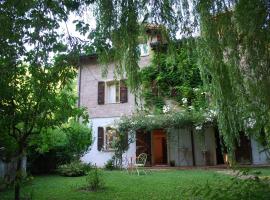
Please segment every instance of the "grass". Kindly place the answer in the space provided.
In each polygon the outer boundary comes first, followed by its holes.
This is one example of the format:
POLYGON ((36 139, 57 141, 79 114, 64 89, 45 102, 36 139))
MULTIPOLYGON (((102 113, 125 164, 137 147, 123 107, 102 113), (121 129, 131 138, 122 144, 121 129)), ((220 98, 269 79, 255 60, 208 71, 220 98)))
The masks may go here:
MULTIPOLYGON (((33 199, 42 200, 89 200, 96 199, 100 200, 107 199, 131 199, 152 199, 190 199, 183 194, 195 185, 200 185, 213 184, 217 181, 223 180, 222 182, 230 184, 231 180, 231 177, 225 175, 219 174, 212 170, 166 170, 162 171, 155 171, 148 175, 144 175, 138 176, 134 174, 130 175, 123 171, 104 171, 104 177, 106 185, 106 190, 95 192, 87 192, 79 189, 86 183, 85 177, 75 177, 45 176, 41 176, 35 177, 32 183, 27 183, 23 188, 23 193, 33 193, 33 199)), ((12 199, 13 195, 13 190, 7 190, 7 191, 0 193, 0 200, 12 199)), ((270 172, 269 169, 264 171, 270 172)))
POLYGON ((256 175, 258 171, 260 173, 257 175, 262 176, 270 176, 270 168, 254 168, 250 170, 251 175, 252 174, 255 172, 256 175))

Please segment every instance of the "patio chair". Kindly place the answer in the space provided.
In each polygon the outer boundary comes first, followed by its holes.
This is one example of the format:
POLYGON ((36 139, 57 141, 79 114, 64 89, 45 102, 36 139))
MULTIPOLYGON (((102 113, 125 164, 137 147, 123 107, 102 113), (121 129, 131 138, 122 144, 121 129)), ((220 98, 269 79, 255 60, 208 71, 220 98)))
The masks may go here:
POLYGON ((134 166, 136 169, 138 176, 140 175, 140 170, 144 172, 146 176, 146 174, 147 174, 145 170, 145 166, 147 159, 147 154, 145 153, 141 153, 137 158, 135 164, 134 162, 134 166))

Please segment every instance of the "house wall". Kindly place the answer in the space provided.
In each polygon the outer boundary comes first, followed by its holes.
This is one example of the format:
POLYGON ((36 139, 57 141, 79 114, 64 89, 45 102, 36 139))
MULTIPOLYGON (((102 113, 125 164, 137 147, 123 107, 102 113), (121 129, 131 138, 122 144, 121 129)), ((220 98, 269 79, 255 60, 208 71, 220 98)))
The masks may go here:
POLYGON ((101 73, 101 69, 97 62, 82 66, 81 71, 80 103, 81 107, 86 107, 89 114, 90 118, 113 117, 118 117, 124 115, 129 115, 133 113, 135 104, 134 96, 129 91, 128 96, 128 103, 113 103, 101 105, 98 105, 98 81, 105 81, 114 80, 113 73, 114 66, 115 65, 111 64, 108 69, 108 75, 106 78, 102 78, 101 73))
MULTIPOLYGON (((93 142, 89 150, 81 159, 83 162, 88 163, 95 164, 99 167, 104 167, 107 161, 111 159, 115 152, 111 151, 98 151, 97 147, 97 143, 98 131, 97 132, 98 127, 103 127, 113 125, 116 120, 119 120, 119 117, 111 117, 109 118, 92 118, 91 120, 92 124, 88 125, 92 127, 92 138, 93 142)), ((128 150, 123 156, 123 158, 128 157, 128 158, 132 157, 136 157, 136 147, 135 143, 131 143, 128 150)), ((130 134, 129 137, 131 137, 130 134)))
MULTIPOLYGON (((172 129, 168 134, 168 161, 174 160, 176 166, 193 166, 192 152, 191 131, 188 129, 172 129)), ((209 128, 202 134, 197 133, 193 129, 194 147, 195 163, 197 166, 202 165, 216 165, 216 152, 215 137, 213 128, 209 128), (207 150, 207 156, 205 160, 202 151, 203 149, 207 150)))
MULTIPOLYGON (((106 162, 114 156, 114 152, 103 151, 103 152, 97 150, 97 127, 104 127, 111 124, 122 116, 132 115, 136 111, 135 97, 128 88, 128 103, 114 103, 106 104, 106 100, 104 105, 98 105, 98 81, 110 81, 119 79, 114 72, 115 68, 115 63, 108 64, 108 72, 106 77, 102 77, 101 68, 96 59, 91 59, 91 61, 88 61, 81 64, 79 72, 79 80, 78 84, 79 88, 79 100, 78 105, 86 108, 90 116, 91 121, 91 125, 93 132, 93 143, 88 153, 87 153, 82 157, 82 161, 89 163, 95 164, 99 167, 103 167, 106 162)), ((136 157, 136 143, 131 143, 129 149, 122 157, 128 157, 128 159, 136 157)), ((150 64, 151 53, 150 55, 141 57, 138 65, 142 68, 150 64)))
POLYGON ((252 157, 252 163, 255 164, 269 164, 270 162, 270 161, 265 152, 260 152, 264 149, 263 148, 254 138, 251 138, 252 157))
POLYGON ((216 146, 215 133, 213 128, 211 127, 209 127, 202 133, 195 130, 193 130, 194 134, 194 147, 195 153, 194 151, 195 157, 195 162, 197 166, 204 165, 215 165, 217 164, 216 157, 216 146), (205 149, 207 153, 203 154, 203 153, 205 149))
MULTIPOLYGON (((98 81, 110 81, 116 79, 114 71, 115 69, 115 64, 109 64, 107 77, 102 77, 101 68, 98 64, 96 60, 92 60, 92 62, 89 62, 82 65, 80 71, 81 72, 80 77, 80 98, 79 106, 86 107, 91 118, 112 117, 118 117, 124 115, 130 115, 134 112, 136 107, 135 102, 135 98, 133 94, 132 95, 129 89, 128 98, 128 103, 115 103, 100 105, 99 106, 97 101, 98 97, 98 81)), ((150 63, 150 56, 141 57, 139 64, 140 67, 144 67, 150 63)))
POLYGON ((173 129, 168 132, 168 147, 169 153, 168 157, 169 162, 173 160, 175 161, 175 165, 178 166, 192 166, 192 152, 191 135, 189 130, 187 129, 173 129))

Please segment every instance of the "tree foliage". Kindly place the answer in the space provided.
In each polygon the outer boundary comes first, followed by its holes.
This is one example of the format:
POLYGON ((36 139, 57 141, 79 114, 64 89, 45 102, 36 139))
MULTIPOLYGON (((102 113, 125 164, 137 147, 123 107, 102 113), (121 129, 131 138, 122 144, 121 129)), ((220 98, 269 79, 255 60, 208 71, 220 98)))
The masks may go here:
POLYGON ((70 12, 76 11, 82 6, 90 2, 87 1, 53 1, 49 0, 37 1, 31 0, 19 1, 7 0, 0 2, 0 18, 1 22, 0 37, 0 67, 1 71, 0 84, 0 129, 1 138, 5 137, 5 141, 11 141, 16 144, 3 146, 8 149, 9 153, 15 155, 18 161, 15 184, 15 199, 19 199, 21 177, 21 162, 22 158, 25 154, 32 136, 40 134, 43 129, 60 126, 64 122, 71 116, 86 116, 83 110, 77 109, 75 105, 70 102, 76 102, 76 98, 68 92, 62 92, 63 89, 70 90, 69 85, 72 80, 76 75, 76 67, 78 59, 78 52, 76 46, 76 40, 68 35, 69 46, 63 43, 64 36, 58 30, 61 22, 66 22, 70 12), (58 55, 52 60, 52 53, 58 55), (10 151, 10 146, 16 147, 10 151))
POLYGON ((61 149, 66 152, 64 153, 69 156, 69 160, 77 160, 83 156, 88 149, 92 142, 91 137, 92 139, 91 129, 88 128, 87 125, 77 122, 71 119, 68 123, 62 124, 59 128, 53 129, 46 129, 42 131, 40 135, 32 138, 31 145, 35 150, 35 151, 41 153, 45 153, 53 149, 61 149))
POLYGON ((57 128, 51 128, 43 130, 40 134, 33 137, 31 139, 27 153, 28 155, 28 169, 31 173, 38 174, 50 173, 55 171, 59 165, 67 164, 71 162, 78 162, 83 155, 88 152, 89 148, 92 143, 92 132, 90 128, 88 128, 86 124, 83 124, 72 119, 68 121, 70 122, 64 124, 57 128))
POLYGON ((269 128, 269 117, 270 111, 269 102, 269 51, 269 33, 270 28, 269 13, 270 5, 265 1, 237 1, 231 8, 225 4, 221 4, 219 9, 215 9, 213 3, 201 3, 199 8, 201 19, 201 35, 202 33, 201 47, 205 50, 203 59, 207 62, 202 67, 202 71, 211 76, 211 81, 205 77, 206 82, 210 85, 214 100, 219 111, 218 119, 220 128, 229 147, 233 149, 234 139, 238 138, 240 130, 245 130, 247 134, 251 135, 255 133, 260 134, 260 130, 269 128))
POLYGON ((174 0, 158 1, 145 0, 141 1, 133 0, 108 1, 104 0, 96 0, 98 26, 96 31, 101 35, 96 39, 104 42, 99 47, 100 60, 106 61, 109 49, 120 49, 114 52, 112 57, 119 61, 119 69, 123 68, 129 76, 132 87, 137 85, 138 65, 138 53, 136 48, 139 42, 137 38, 141 33, 139 28, 141 23, 163 24, 164 28, 163 35, 168 38, 170 52, 174 53, 175 47, 172 41, 179 35, 183 37, 198 35, 197 46, 200 54, 199 58, 200 68, 204 83, 208 86, 211 92, 213 102, 218 110, 219 129, 223 135, 229 150, 234 150, 235 139, 239 138, 239 132, 244 130, 248 135, 257 134, 262 127, 265 131, 269 131, 269 115, 270 111, 269 104, 270 73, 269 69, 270 19, 270 5, 268 1, 264 0, 196 0, 189 1, 185 0, 178 1, 174 0))

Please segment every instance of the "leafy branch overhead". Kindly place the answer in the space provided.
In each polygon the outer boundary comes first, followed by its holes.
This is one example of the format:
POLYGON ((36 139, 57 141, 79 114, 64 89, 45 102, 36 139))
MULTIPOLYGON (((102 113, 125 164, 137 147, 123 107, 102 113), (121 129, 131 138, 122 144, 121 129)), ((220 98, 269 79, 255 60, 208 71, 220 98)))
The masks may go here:
POLYGON ((266 1, 242 0, 216 0, 172 1, 126 0, 114 1, 98 0, 94 3, 96 7, 97 27, 96 31, 98 34, 97 41, 102 41, 97 49, 101 63, 107 63, 112 58, 117 61, 119 70, 127 73, 131 88, 138 88, 138 64, 139 58, 137 48, 139 42, 138 38, 143 32, 140 25, 144 22, 164 26, 164 34, 167 38, 169 53, 174 54, 176 48, 174 42, 178 35, 183 38, 193 36, 197 38, 195 47, 198 51, 198 63, 204 84, 211 93, 211 99, 218 112, 218 120, 219 128, 229 149, 234 149, 235 142, 239 137, 239 133, 244 130, 249 135, 258 135, 260 129, 269 132, 270 98, 269 90, 270 86, 269 56, 270 32, 270 4, 266 1), (115 49, 110 56, 108 53, 110 49, 115 49))
POLYGON ((1 37, 0 42, 0 67, 1 71, 0 86, 0 136, 0 141, 1 147, 4 147, 4 155, 0 158, 8 159, 13 158, 17 160, 15 183, 15 199, 20 200, 20 186, 22 179, 22 159, 27 153, 30 143, 32 137, 40 134, 44 129, 57 127, 66 122, 71 117, 83 117, 86 121, 88 118, 87 113, 82 109, 76 107, 76 98, 71 91, 70 84, 76 76, 76 67, 78 63, 79 50, 71 37, 66 38, 58 30, 61 22, 66 22, 70 13, 92 2, 86 1, 61 1, 57 2, 48 0, 40 1, 24 0, 26 1, 15 1, 9 0, 0 2, 0 12, 1 26, 0 33, 1 37), (64 42, 65 38, 68 43, 64 42))

